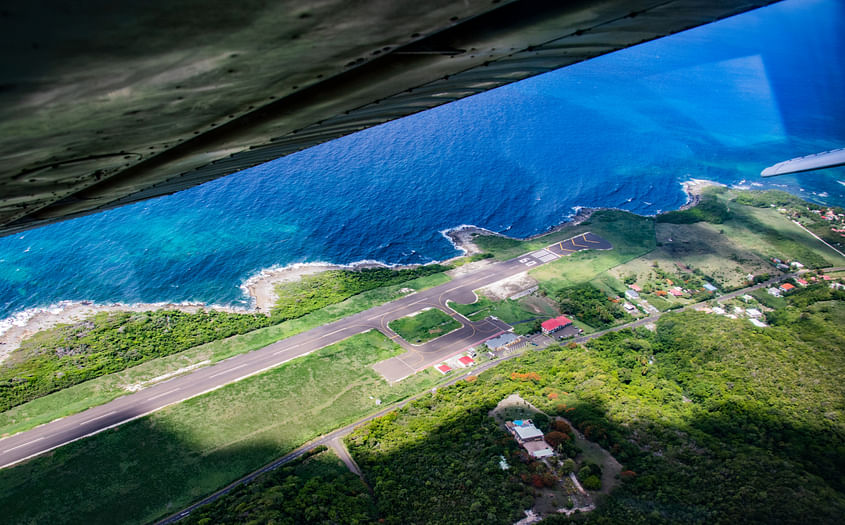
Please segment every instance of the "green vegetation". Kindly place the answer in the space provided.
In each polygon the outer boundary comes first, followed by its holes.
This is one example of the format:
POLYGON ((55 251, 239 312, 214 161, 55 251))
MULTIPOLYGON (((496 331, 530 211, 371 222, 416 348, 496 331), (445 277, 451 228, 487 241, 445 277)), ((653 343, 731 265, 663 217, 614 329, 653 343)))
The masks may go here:
POLYGON ((455 267, 459 267, 469 263, 494 258, 493 254, 484 252, 486 253, 478 253, 468 256, 461 257, 455 260, 450 264, 455 267))
POLYGON ((52 453, 0 472, 0 505, 5 523, 145 523, 184 506, 286 453, 310 439, 378 410, 377 399, 387 404, 434 386, 443 377, 430 370, 389 386, 369 365, 401 353, 402 349, 377 332, 366 332, 278 367, 80 441, 63 446, 52 453))
POLYGON ((692 208, 664 213, 656 217, 657 223, 689 224, 702 221, 714 224, 721 224, 730 218, 731 214, 724 202, 716 198, 717 188, 712 188, 703 194, 699 203, 692 208))
POLYGON ((12 354, 0 369, 0 412, 40 396, 107 374, 119 371, 151 359, 176 353, 215 340, 267 326, 270 321, 266 316, 254 314, 234 314, 211 311, 192 314, 176 311, 162 311, 133 313, 128 312, 102 313, 74 325, 64 325, 49 331, 40 332, 23 342, 20 348, 12 354))
MULTIPOLYGON (((214 362, 267 345, 276 341, 400 297, 404 288, 419 290, 446 283, 449 279, 444 273, 434 273, 412 280, 367 291, 294 319, 282 321, 279 313, 273 319, 257 314, 232 314, 212 311, 193 314, 175 311, 102 313, 74 325, 64 325, 38 333, 26 340, 0 367, 0 434, 20 431, 105 402, 126 393, 125 387, 207 360, 214 362), (13 408, 51 393, 55 397, 30 407, 13 408), (157 363, 140 370, 134 368, 150 360, 157 363), (164 357, 187 352, 192 354, 174 358, 164 357), (108 378, 91 385, 86 384, 103 376, 108 378), (60 396, 70 386, 75 391, 60 396), (118 377, 113 373, 128 370, 118 377)), ((367 278, 366 283, 373 283, 375 278, 367 278)))
POLYGON ((558 291, 555 296, 560 305, 561 311, 574 316, 596 329, 600 329, 612 326, 622 319, 628 318, 620 304, 610 301, 606 294, 597 288, 589 284, 583 284, 577 286, 565 288, 558 291))
POLYGON ((388 326, 400 336, 407 341, 413 344, 420 344, 446 334, 461 327, 460 323, 439 309, 435 308, 430 309, 420 312, 411 316, 403 317, 390 322, 388 326))
POLYGON ((400 283, 413 279, 443 272, 450 268, 437 264, 433 264, 407 269, 373 268, 357 270, 331 270, 312 275, 303 276, 300 280, 277 284, 275 288, 278 299, 272 310, 271 318, 278 321, 296 318, 326 306, 340 302, 352 296, 368 290, 400 283))
POLYGON ((229 494, 209 505, 199 508, 185 519, 183 523, 200 525, 224 523, 262 524, 271 523, 347 524, 351 525, 375 522, 374 503, 362 481, 348 470, 338 458, 324 447, 318 447, 306 457, 302 457, 247 484, 239 486, 229 494))
MULTIPOLYGON (((564 415, 588 438, 607 448, 623 465, 622 484, 592 512, 579 518, 589 523, 773 523, 837 522, 845 510, 845 454, 845 385, 839 380, 845 371, 845 336, 840 329, 845 319, 845 302, 820 299, 794 318, 789 315, 770 328, 757 329, 745 321, 692 312, 669 314, 659 320, 656 333, 646 330, 614 332, 590 342, 587 347, 526 354, 486 372, 476 380, 440 390, 358 430, 347 441, 375 493, 379 516, 387 523, 439 523, 447 513, 460 523, 507 523, 519 517, 513 511, 530 507, 519 473, 498 469, 498 454, 505 455, 512 466, 519 464, 502 433, 487 414, 501 399, 515 392, 550 415, 564 415)), ((592 465, 583 478, 593 487, 601 485, 601 470, 592 465)))
POLYGON ((767 190, 763 191, 757 190, 742 190, 734 193, 733 200, 739 204, 747 206, 766 208, 768 207, 799 206, 806 206, 808 203, 800 198, 784 191, 778 190, 767 190))
POLYGON ((535 323, 530 322, 539 319, 544 319, 555 313, 550 311, 540 313, 526 306, 524 301, 508 299, 498 301, 494 301, 481 294, 475 303, 466 304, 450 303, 449 306, 472 321, 479 321, 489 316, 493 316, 513 326, 516 333, 522 334, 531 331, 535 323))

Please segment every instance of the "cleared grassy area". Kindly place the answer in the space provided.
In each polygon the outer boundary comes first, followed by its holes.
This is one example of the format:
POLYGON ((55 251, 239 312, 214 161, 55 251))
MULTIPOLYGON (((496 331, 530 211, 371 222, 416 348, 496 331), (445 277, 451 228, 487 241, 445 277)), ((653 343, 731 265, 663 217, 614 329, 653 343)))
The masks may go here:
POLYGON ((241 335, 210 343, 169 356, 156 359, 120 372, 100 377, 37 399, 11 409, 0 414, 0 435, 9 435, 30 429, 41 424, 103 404, 128 393, 126 388, 207 361, 213 363, 243 353, 261 348, 277 341, 404 296, 403 288, 422 290, 450 281, 449 277, 442 273, 419 278, 399 284, 367 291, 299 318, 241 335))
MULTIPOLYGON (((548 245, 557 240, 561 240, 590 231, 611 242, 613 249, 605 251, 583 251, 555 260, 528 273, 540 283, 540 289, 549 294, 566 287, 589 282, 608 270, 653 250, 656 246, 654 219, 637 216, 629 213, 615 210, 602 210, 594 214, 591 219, 574 228, 555 233, 532 242, 542 241, 537 248, 548 245)), ((619 288, 617 284, 607 280, 600 287, 619 288)))
POLYGON ((509 324, 532 319, 538 316, 536 312, 526 309, 520 301, 509 299, 501 301, 494 301, 484 296, 480 296, 477 302, 469 304, 450 303, 449 306, 469 319, 473 321, 479 321, 491 315, 496 317, 509 324))
POLYGON ((430 369, 391 386, 370 368, 371 364, 401 353, 401 348, 373 330, 351 338, 273 369, 67 446, 13 468, 0 470, 0 506, 6 523, 143 523, 174 511, 253 470, 310 439, 377 410, 376 399, 388 404, 430 387, 444 378, 430 369))
MULTIPOLYGON (((795 225, 783 214, 774 209, 753 207, 736 202, 745 193, 732 191, 709 193, 707 197, 723 203, 730 214, 719 225, 702 222, 690 224, 659 223, 656 228, 657 248, 645 255, 634 259, 609 271, 618 279, 632 279, 643 288, 667 289, 668 285, 658 279, 658 271, 670 274, 675 283, 685 287, 679 264, 695 271, 696 287, 708 280, 723 290, 739 289, 747 284, 747 275, 780 274, 769 261, 772 256, 788 261, 797 259, 809 267, 845 264, 845 260, 795 225)), ((670 304, 685 304, 696 301, 693 297, 680 299, 666 299, 670 304)), ((649 294, 648 300, 658 308, 663 309, 649 294)))
POLYGON ((414 315, 397 319, 388 323, 388 326, 408 342, 414 344, 420 344, 444 335, 461 327, 461 324, 438 308, 432 308, 414 315))
POLYGON ((829 266, 840 266, 845 264, 845 259, 837 254, 807 233, 774 208, 760 208, 742 205, 732 201, 739 194, 735 191, 718 194, 719 198, 727 201, 732 217, 721 226, 727 235, 748 249, 765 257, 776 257, 789 260, 799 260, 809 268, 829 266))

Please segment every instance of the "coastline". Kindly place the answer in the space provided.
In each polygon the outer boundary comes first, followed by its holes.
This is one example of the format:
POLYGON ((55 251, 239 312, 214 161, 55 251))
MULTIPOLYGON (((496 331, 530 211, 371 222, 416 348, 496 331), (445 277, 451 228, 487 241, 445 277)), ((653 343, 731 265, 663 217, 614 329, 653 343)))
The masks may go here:
POLYGON ((678 209, 681 211, 689 209, 700 203, 702 192, 709 187, 726 187, 726 185, 721 183, 704 179, 689 179, 689 180, 682 182, 682 187, 687 196, 687 202, 678 209))
MULTIPOLYGON (((168 302, 127 304, 123 303, 100 304, 89 301, 64 301, 45 307, 29 308, 0 321, 0 363, 26 339, 37 332, 53 328, 58 325, 79 322, 98 313, 123 311, 136 312, 165 309, 194 313, 201 310, 213 310, 234 313, 259 313, 268 315, 276 300, 275 287, 277 283, 296 281, 305 276, 331 270, 359 270, 369 268, 412 268, 420 265, 389 264, 372 260, 364 260, 346 264, 336 264, 323 262, 297 263, 264 269, 246 279, 239 287, 250 300, 250 307, 246 308, 200 303, 180 303, 168 302)), ((523 238, 512 237, 478 226, 463 224, 440 232, 461 253, 455 257, 430 263, 447 264, 465 256, 471 256, 483 252, 474 242, 476 235, 491 235, 523 241, 531 240, 578 225, 587 220, 597 211, 610 208, 596 208, 576 207, 572 216, 567 220, 535 235, 523 238)), ((713 181, 698 179, 691 179, 682 183, 682 187, 687 196, 687 201, 680 209, 687 209, 699 203, 701 194, 706 187, 724 185, 713 181)))

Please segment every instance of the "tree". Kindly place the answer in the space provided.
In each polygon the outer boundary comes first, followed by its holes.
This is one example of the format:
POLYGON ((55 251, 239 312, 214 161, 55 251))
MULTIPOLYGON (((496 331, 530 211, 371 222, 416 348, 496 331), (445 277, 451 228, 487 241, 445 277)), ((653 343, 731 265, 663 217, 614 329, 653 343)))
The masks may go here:
POLYGON ((561 443, 570 439, 568 435, 559 431, 555 430, 545 435, 545 440, 552 448, 557 449, 561 443))
POLYGON ((596 491, 601 489, 601 481, 599 477, 595 475, 589 475, 583 482, 583 487, 588 490, 596 491))

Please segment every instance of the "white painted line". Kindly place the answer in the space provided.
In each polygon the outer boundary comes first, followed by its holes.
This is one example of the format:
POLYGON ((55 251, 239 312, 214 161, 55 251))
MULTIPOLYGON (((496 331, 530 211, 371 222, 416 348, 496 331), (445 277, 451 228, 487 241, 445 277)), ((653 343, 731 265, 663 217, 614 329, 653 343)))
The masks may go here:
POLYGON ((31 444, 44 439, 44 437, 40 437, 28 442, 11 448, 3 452, 4 453, 10 452, 17 449, 31 444))
POLYGON ((177 391, 181 389, 180 388, 176 388, 160 394, 159 394, 148 399, 148 401, 151 401, 156 399, 167 395, 177 391))
POLYGON ((116 411, 111 411, 111 412, 89 419, 80 423, 79 422, 79 426, 82 426, 97 420, 107 417, 116 413, 116 411))
POLYGON ((234 367, 230 368, 217 373, 210 376, 209 379, 219 376, 244 367, 248 365, 250 363, 245 363, 234 367))
POLYGON ((530 267, 536 265, 537 263, 536 261, 532 261, 530 262, 525 264, 525 266, 530 267))

